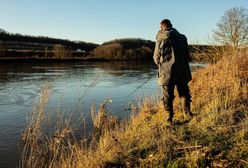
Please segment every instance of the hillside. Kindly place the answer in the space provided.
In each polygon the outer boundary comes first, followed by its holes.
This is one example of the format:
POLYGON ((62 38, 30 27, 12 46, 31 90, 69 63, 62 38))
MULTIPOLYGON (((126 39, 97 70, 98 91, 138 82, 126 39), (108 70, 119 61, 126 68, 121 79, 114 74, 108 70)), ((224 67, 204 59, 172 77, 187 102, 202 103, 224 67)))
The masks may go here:
POLYGON ((155 42, 148 40, 133 38, 127 38, 123 39, 118 39, 105 42, 101 45, 94 49, 93 54, 95 57, 99 58, 103 58, 111 60, 152 60, 152 57, 155 45, 155 42))
MULTIPOLYGON (((211 65, 194 73, 190 86, 192 97, 192 110, 194 114, 193 120, 184 116, 179 107, 178 96, 174 105, 176 109, 175 122, 173 127, 167 125, 166 121, 167 115, 164 111, 162 106, 158 100, 153 98, 147 98, 140 106, 133 109, 133 116, 129 122, 114 129, 108 126, 115 120, 111 119, 104 119, 101 125, 100 138, 96 148, 90 149, 83 149, 76 152, 76 157, 80 166, 97 167, 244 167, 248 166, 248 87, 247 83, 248 79, 247 67, 248 61, 247 52, 235 54, 231 52, 225 54, 223 58, 216 64, 211 65)), ((70 165, 71 161, 64 161, 64 165, 70 165)), ((100 116, 104 116, 102 110, 100 110, 100 116)))
POLYGON ((80 41, 74 41, 63 39, 54 38, 39 36, 35 36, 16 34, 9 33, 1 29, 0 30, 0 58, 9 57, 23 58, 27 57, 28 58, 33 56, 40 57, 63 57, 84 56, 88 55, 90 51, 91 51, 99 45, 97 44, 80 41))

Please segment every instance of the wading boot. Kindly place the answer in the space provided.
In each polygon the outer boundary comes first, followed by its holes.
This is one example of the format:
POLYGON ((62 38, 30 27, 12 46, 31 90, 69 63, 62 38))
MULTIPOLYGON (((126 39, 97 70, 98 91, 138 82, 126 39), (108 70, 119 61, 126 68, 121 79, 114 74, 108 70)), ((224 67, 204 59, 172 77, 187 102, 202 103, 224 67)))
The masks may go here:
POLYGON ((181 106, 183 111, 185 115, 190 115, 188 116, 193 117, 193 113, 191 113, 190 108, 190 100, 188 100, 184 97, 182 98, 181 99, 181 106))
POLYGON ((167 102, 164 98, 163 100, 163 103, 165 111, 169 113, 169 118, 168 116, 167 122, 171 125, 173 125, 173 106, 172 102, 168 101, 167 102))

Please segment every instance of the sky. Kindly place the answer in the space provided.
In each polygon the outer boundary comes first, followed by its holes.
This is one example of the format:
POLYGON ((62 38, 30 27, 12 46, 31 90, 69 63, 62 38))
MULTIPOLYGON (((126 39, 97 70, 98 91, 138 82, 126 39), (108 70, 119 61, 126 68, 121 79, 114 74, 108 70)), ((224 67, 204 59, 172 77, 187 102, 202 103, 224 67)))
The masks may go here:
POLYGON ((216 24, 221 18, 225 11, 233 7, 243 7, 248 8, 248 0, 0 0, 0 28, 12 33, 18 33, 28 35, 43 36, 80 41, 91 42, 99 44, 110 40, 122 38, 140 38, 155 41, 155 37, 158 30, 160 21, 165 18, 170 19, 174 27, 180 32, 186 35, 190 44, 208 44, 211 38, 211 33, 216 28, 216 24))

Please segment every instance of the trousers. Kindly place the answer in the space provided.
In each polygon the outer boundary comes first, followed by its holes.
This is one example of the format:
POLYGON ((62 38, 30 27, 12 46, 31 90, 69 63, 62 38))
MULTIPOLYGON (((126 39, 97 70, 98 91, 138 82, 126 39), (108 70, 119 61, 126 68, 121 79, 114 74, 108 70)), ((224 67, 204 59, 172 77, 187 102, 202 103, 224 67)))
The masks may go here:
POLYGON ((177 84, 170 82, 168 84, 164 85, 162 85, 163 98, 163 102, 165 110, 169 112, 169 116, 168 120, 171 121, 172 121, 174 115, 173 106, 173 101, 175 97, 174 92, 175 87, 176 87, 180 98, 181 98, 184 111, 189 114, 191 115, 190 108, 191 97, 189 88, 188 83, 181 83, 177 84))

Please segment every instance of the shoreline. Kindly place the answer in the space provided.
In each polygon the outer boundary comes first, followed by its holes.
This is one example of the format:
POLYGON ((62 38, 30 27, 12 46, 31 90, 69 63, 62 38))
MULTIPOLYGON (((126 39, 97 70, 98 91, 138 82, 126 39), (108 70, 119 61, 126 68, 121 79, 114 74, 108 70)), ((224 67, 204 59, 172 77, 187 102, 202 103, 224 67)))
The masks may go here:
POLYGON ((9 57, 1 58, 0 56, 0 63, 17 62, 74 62, 78 61, 83 62, 153 62, 152 58, 150 59, 145 60, 139 59, 125 59, 121 60, 119 59, 115 59, 97 58, 93 57, 89 58, 89 57, 84 58, 80 57, 74 57, 58 58, 54 58, 50 57, 46 58, 42 57, 19 57, 21 58, 15 57, 9 57))
POLYGON ((100 58, 89 58, 75 57, 59 58, 49 58, 33 57, 17 58, 6 57, 4 58, 0 58, 0 63, 3 62, 33 62, 37 61, 42 62, 49 62, 53 61, 51 62, 60 61, 58 62, 71 61, 69 62, 77 61, 92 62, 97 61, 106 62, 113 61, 111 60, 100 58))

